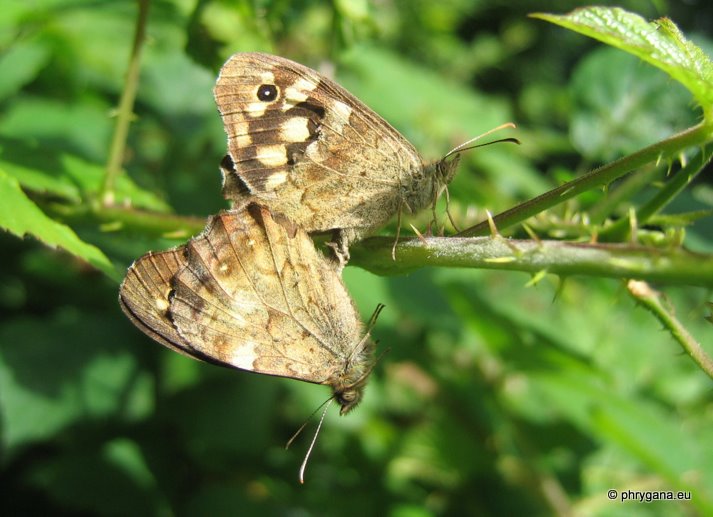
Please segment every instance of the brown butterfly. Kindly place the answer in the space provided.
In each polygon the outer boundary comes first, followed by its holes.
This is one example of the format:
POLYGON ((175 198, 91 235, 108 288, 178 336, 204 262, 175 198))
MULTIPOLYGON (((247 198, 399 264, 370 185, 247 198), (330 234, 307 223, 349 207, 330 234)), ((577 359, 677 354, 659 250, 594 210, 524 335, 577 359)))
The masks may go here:
POLYGON ((223 192, 227 199, 239 203, 249 196, 272 209, 278 210, 309 232, 335 231, 341 252, 348 257, 348 245, 384 225, 391 217, 404 209, 417 211, 433 203, 440 192, 453 178, 458 158, 457 149, 434 163, 426 164, 412 145, 381 117, 339 85, 309 68, 284 58, 260 53, 236 53, 221 68, 214 92, 228 138, 228 154, 220 165, 224 177, 223 192))
POLYGON ((164 252, 151 252, 137 260, 129 269, 120 289, 120 305, 132 322, 147 335, 171 349, 200 360, 258 373, 291 378, 331 386, 334 398, 341 406, 340 414, 345 414, 359 402, 373 363, 373 343, 360 321, 352 301, 333 263, 317 250, 308 234, 283 216, 274 214, 264 207, 252 204, 241 209, 225 212, 211 218, 203 232, 183 246, 164 252))

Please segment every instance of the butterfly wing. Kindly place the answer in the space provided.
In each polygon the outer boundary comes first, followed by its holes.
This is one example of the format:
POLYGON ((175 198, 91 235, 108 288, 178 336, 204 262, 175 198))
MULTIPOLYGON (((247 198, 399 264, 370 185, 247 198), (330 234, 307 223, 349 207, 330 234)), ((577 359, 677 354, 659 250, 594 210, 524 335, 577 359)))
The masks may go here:
POLYGON ((174 275, 185 266, 182 247, 162 252, 150 252, 134 262, 128 270, 125 278, 121 285, 119 298, 120 306, 129 319, 143 332, 165 346, 183 354, 190 355, 187 351, 188 346, 178 334, 169 318, 168 312, 169 304, 169 295, 172 289, 170 283, 174 275))
POLYGON ((310 232, 349 228, 359 229, 361 234, 381 225, 400 209, 400 202, 423 176, 423 166, 420 156, 407 140, 378 115, 339 85, 309 68, 281 57, 258 53, 239 53, 232 56, 221 69, 214 92, 227 134, 229 155, 222 165, 225 197, 234 201, 242 200, 247 192, 268 206, 280 211, 310 232))
POLYGON ((213 218, 204 232, 186 245, 186 266, 175 275, 169 312, 171 320, 181 339, 203 356, 208 356, 226 365, 259 373, 295 378, 310 382, 332 384, 332 379, 346 369, 352 369, 351 358, 362 337, 362 326, 349 296, 333 266, 315 248, 308 235, 288 221, 273 215, 266 209, 252 204, 248 209, 223 213, 213 218))

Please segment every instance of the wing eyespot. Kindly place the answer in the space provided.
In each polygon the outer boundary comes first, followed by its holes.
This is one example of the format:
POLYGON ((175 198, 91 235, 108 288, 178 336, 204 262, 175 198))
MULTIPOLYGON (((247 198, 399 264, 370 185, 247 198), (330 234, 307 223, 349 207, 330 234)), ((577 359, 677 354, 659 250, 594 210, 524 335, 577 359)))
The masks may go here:
POLYGON ((256 95, 259 100, 265 102, 271 102, 275 101, 278 97, 279 93, 278 87, 273 84, 261 84, 258 89, 256 95))

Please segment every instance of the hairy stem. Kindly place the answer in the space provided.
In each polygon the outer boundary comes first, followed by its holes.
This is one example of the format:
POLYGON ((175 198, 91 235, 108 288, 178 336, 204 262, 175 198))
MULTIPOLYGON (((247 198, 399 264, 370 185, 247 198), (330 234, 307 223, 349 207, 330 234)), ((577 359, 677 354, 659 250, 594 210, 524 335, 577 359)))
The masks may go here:
POLYGON ((136 24, 133 44, 123 90, 117 110, 116 122, 110 146, 104 179, 99 195, 99 199, 102 205, 109 206, 114 203, 114 191, 116 179, 121 170, 130 124, 133 118, 133 109, 139 82, 141 52, 144 44, 150 0, 137 0, 139 8, 136 24))
MULTIPOLYGON (((673 136, 613 162, 596 169, 574 180, 560 186, 501 213, 493 217, 493 221, 500 230, 524 221, 528 218, 578 195, 595 187, 606 185, 618 178, 648 163, 669 159, 688 147, 705 144, 713 138, 711 127, 702 123, 673 136)), ((487 236, 490 232, 489 221, 484 221, 459 233, 459 237, 487 236)))
POLYGON ((671 334, 673 338, 677 340, 684 350, 694 361, 703 370, 713 379, 713 360, 703 349, 700 344, 685 328, 675 316, 671 310, 664 306, 661 294, 650 288, 648 284, 644 282, 631 280, 627 284, 627 288, 632 297, 644 307, 652 313, 671 334))
MULTIPOLYGON (((672 201, 706 166, 710 161, 713 154, 713 144, 704 147, 698 158, 678 171, 672 179, 666 183, 654 197, 636 211, 636 218, 637 224, 645 224, 648 219, 656 214, 672 201)), ((623 240, 628 235, 631 225, 629 218, 625 217, 603 230, 600 234, 600 240, 607 241, 623 240)))
POLYGON ((59 204, 46 204, 43 209, 50 214, 69 223, 89 223, 101 225, 105 231, 129 231, 148 236, 153 236, 166 238, 187 239, 198 233, 204 228, 207 218, 203 217, 194 217, 143 211, 135 209, 128 209, 117 207, 101 207, 97 209, 59 204))
POLYGON ((659 248, 628 244, 592 244, 555 241, 511 240, 496 236, 475 238, 449 237, 434 237, 401 241, 396 248, 396 261, 390 257, 394 238, 384 237, 372 237, 352 247, 350 264, 358 266, 380 275, 403 274, 425 266, 448 267, 462 267, 519 271, 535 274, 544 272, 561 275, 581 275, 616 278, 632 278, 666 283, 713 287, 713 256, 694 253, 678 248, 659 248))

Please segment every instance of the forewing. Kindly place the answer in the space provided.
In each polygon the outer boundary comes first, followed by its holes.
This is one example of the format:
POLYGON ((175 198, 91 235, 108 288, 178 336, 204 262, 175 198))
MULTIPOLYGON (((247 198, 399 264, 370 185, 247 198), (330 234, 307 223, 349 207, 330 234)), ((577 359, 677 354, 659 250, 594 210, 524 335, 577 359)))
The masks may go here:
POLYGON ((213 218, 202 235, 191 240, 186 249, 186 265, 174 279, 174 292, 170 304, 171 318, 182 339, 204 354, 231 366, 260 373, 289 377, 317 383, 327 382, 346 363, 345 354, 359 342, 361 326, 344 286, 331 265, 315 248, 307 234, 290 223, 282 224, 274 220, 267 209, 252 205, 246 209, 223 213, 213 218))
POLYGON ((229 160, 222 163, 225 196, 232 200, 242 199, 246 190, 271 207, 279 210, 311 232, 370 224, 376 212, 395 212, 402 194, 400 188, 410 184, 413 175, 422 172, 422 160, 409 142, 377 114, 340 86, 307 67, 280 57, 258 53, 239 53, 231 57, 221 70, 214 92, 228 137, 229 160), (267 95, 270 84, 275 86, 275 96, 267 95))

